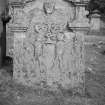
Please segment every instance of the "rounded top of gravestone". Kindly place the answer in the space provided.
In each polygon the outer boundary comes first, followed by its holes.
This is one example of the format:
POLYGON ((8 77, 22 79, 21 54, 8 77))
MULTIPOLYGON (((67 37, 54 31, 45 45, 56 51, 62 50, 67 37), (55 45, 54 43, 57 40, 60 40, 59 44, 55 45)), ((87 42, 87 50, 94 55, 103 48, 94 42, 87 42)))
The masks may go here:
POLYGON ((90 0, 63 0, 69 2, 77 6, 86 6, 90 0))
POLYGON ((67 0, 65 1, 76 2, 89 2, 91 0, 67 0))
POLYGON ((99 14, 100 12, 100 11, 96 9, 91 13, 95 13, 99 14))
POLYGON ((96 10, 93 11, 89 16, 89 17, 94 18, 100 18, 101 16, 100 11, 96 9, 96 10))

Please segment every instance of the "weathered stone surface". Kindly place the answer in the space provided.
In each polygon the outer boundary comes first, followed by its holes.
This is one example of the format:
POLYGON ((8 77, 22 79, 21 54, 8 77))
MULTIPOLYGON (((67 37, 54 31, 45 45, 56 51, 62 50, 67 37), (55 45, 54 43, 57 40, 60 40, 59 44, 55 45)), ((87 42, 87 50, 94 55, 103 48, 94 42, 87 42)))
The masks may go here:
POLYGON ((84 34, 81 32, 72 32, 67 28, 68 24, 69 21, 73 20, 74 15, 75 11, 73 11, 74 8, 68 4, 68 3, 61 0, 56 1, 56 2, 52 0, 50 2, 45 0, 41 1, 42 0, 37 0, 31 3, 27 4, 26 4, 24 8, 19 8, 14 9, 14 11, 18 11, 17 13, 12 15, 14 17, 14 21, 11 21, 10 24, 9 24, 14 34, 14 71, 13 76, 16 81, 25 85, 31 86, 35 86, 35 84, 41 84, 42 82, 51 87, 58 85, 56 84, 60 84, 65 88, 78 88, 83 88, 84 76, 84 34), (27 27, 27 30, 23 29, 27 27), (23 12, 21 14, 21 11, 25 11, 23 12))

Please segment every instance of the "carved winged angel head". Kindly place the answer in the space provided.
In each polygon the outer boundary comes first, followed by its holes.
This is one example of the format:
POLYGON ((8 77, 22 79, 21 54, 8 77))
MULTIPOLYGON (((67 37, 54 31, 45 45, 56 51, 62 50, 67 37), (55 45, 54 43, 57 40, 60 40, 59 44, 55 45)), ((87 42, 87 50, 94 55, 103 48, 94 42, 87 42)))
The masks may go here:
POLYGON ((46 0, 43 5, 44 10, 46 14, 52 14, 54 12, 55 8, 55 1, 53 0, 46 0))

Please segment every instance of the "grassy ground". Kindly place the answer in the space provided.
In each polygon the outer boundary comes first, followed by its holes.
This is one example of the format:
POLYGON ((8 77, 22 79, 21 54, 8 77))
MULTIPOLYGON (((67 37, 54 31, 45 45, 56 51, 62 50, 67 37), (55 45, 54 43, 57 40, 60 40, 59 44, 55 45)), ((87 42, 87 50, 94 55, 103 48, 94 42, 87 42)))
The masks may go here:
POLYGON ((86 70, 86 82, 85 80, 86 91, 88 102, 89 105, 105 105, 105 37, 101 36, 88 36, 84 39, 86 39, 85 43, 86 53, 85 57, 87 58, 85 58, 86 62, 85 61, 86 66, 85 64, 86 70))
POLYGON ((0 70, 0 105, 86 105, 105 105, 105 42, 105 37, 101 36, 93 37, 95 36, 86 36, 85 39, 85 47, 86 51, 85 56, 85 66, 86 70, 85 75, 86 73, 85 86, 86 90, 85 92, 85 96, 71 96, 70 92, 61 89, 56 91, 52 91, 48 88, 44 88, 44 89, 37 87, 34 89, 17 84, 12 81, 11 78, 10 74, 9 74, 5 71, 3 71, 11 68, 6 67, 0 70))

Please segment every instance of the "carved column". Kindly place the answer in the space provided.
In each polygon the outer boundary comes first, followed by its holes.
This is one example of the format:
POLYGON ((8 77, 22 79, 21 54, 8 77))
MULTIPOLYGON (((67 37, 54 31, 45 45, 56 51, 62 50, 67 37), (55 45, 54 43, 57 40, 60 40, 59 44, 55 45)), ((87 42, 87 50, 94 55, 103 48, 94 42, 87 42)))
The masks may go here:
MULTIPOLYGON (((85 72, 84 74, 85 70, 85 57, 84 59, 85 52, 85 48, 84 44, 85 40, 84 41, 85 36, 87 33, 89 29, 89 21, 87 17, 86 16, 88 13, 89 12, 85 10, 85 6, 87 5, 88 1, 81 1, 83 0, 79 1, 79 0, 75 2, 73 2, 73 3, 76 9, 76 15, 75 20, 71 23, 69 25, 70 29, 72 29, 75 34, 75 40, 76 38, 75 42, 76 40, 75 45, 77 42, 77 50, 78 54, 77 52, 76 56, 80 57, 75 60, 79 63, 78 68, 75 69, 77 73, 80 77, 79 78, 80 81, 79 81, 81 85, 80 88, 82 85, 82 89, 81 87, 83 94, 85 91, 84 92, 85 86, 85 72)), ((74 64, 76 64, 75 62, 74 64)))
POLYGON ((11 16, 11 20, 9 22, 6 27, 7 27, 7 47, 8 47, 7 51, 7 55, 11 56, 12 58, 13 56, 13 78, 15 81, 20 83, 21 81, 25 81, 18 75, 22 74, 21 72, 23 61, 22 57, 24 54, 20 51, 24 48, 23 47, 24 40, 26 36, 27 28, 28 28, 26 24, 27 24, 27 23, 24 13, 22 13, 23 11, 24 6, 22 2, 9 2, 9 15, 11 16), (17 63, 17 59, 19 58, 19 60, 17 63), (21 57, 21 61, 20 59, 21 57))
POLYGON ((11 30, 13 34, 12 38, 13 36, 13 56, 12 54, 13 60, 13 64, 14 62, 13 68, 14 72, 13 70, 13 78, 16 82, 20 83, 25 81, 21 78, 20 74, 21 75, 23 75, 21 71, 22 71, 23 64, 23 60, 24 52, 22 52, 23 47, 24 43, 24 40, 26 36, 25 36, 27 29, 27 27, 11 27, 11 30), (20 57, 19 59, 17 58, 20 57), (18 62, 16 61, 19 60, 18 62), (21 53, 18 53, 19 52, 21 53))

